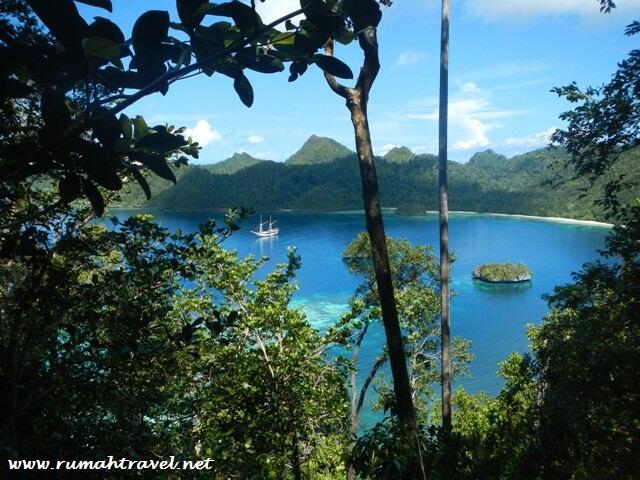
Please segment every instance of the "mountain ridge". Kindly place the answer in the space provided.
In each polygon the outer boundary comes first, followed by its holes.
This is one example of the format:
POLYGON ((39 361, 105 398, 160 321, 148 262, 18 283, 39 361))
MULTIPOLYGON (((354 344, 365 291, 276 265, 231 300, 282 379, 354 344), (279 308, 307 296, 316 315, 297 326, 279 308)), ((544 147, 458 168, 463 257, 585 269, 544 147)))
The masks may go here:
MULTIPOLYGON (((340 156, 331 158, 327 152, 321 162, 298 164, 263 160, 228 174, 213 173, 210 166, 191 165, 177 170, 179 179, 177 185, 162 185, 157 189, 152 186, 153 198, 145 204, 169 211, 204 210, 217 210, 237 206, 245 206, 260 210, 290 209, 332 211, 358 209, 362 208, 360 176, 356 154, 352 152, 344 157, 342 150, 340 156)), ((572 172, 560 167, 568 155, 563 149, 543 148, 509 158, 489 150, 477 153, 465 164, 449 161, 450 210, 546 216, 559 216, 590 220, 605 220, 603 209, 592 203, 598 198, 600 185, 590 189, 586 180, 574 180, 572 172)), ((413 155, 409 160, 406 147, 397 151, 389 158, 376 158, 382 205, 386 207, 397 207, 400 213, 418 214, 437 209, 438 159, 432 154, 413 155)), ((634 170, 635 161, 630 157, 620 164, 640 181, 640 174, 634 170)), ((129 200, 125 194, 120 206, 141 206, 140 202, 129 200)), ((637 189, 629 193, 630 196, 640 196, 637 189)))
POLYGON ((232 174, 238 171, 256 164, 260 162, 267 161, 252 156, 246 152, 236 152, 230 157, 222 161, 212 164, 202 165, 202 167, 207 169, 209 172, 217 174, 232 174))
POLYGON ((305 165, 321 163, 330 163, 332 160, 353 154, 354 152, 345 146, 335 140, 328 137, 322 137, 315 135, 311 135, 298 150, 287 159, 284 163, 288 165, 305 165))

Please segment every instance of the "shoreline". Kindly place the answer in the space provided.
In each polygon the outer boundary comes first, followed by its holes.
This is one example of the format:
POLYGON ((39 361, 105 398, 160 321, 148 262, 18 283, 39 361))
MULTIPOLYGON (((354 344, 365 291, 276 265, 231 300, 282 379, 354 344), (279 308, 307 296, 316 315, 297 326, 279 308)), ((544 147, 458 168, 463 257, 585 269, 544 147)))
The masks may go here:
MULTIPOLYGON (((512 214, 469 211, 451 211, 448 213, 453 215, 482 216, 487 216, 511 218, 517 218, 529 220, 535 220, 577 225, 592 226, 602 228, 612 228, 615 224, 592 220, 584 220, 553 216, 549 217, 523 214, 512 214)), ((154 206, 138 206, 122 207, 118 206, 109 208, 106 210, 156 210, 166 213, 191 213, 214 212, 218 213, 226 211, 224 209, 201 209, 179 210, 163 210, 154 206)), ((273 212, 292 213, 315 213, 338 214, 351 214, 362 213, 363 210, 322 211, 310 210, 282 209, 278 209, 273 212)), ((437 215, 439 212, 435 210, 427 210, 424 215, 407 215, 397 214, 403 216, 417 218, 437 215)), ((398 207, 383 207, 383 213, 395 213, 398 207)))
MULTIPOLYGON (((614 226, 614 224, 592 220, 582 220, 563 217, 554 217, 556 216, 549 217, 532 215, 518 214, 492 213, 487 213, 471 211, 450 211, 449 214, 468 215, 473 215, 518 218, 534 220, 548 221, 558 223, 572 224, 590 226, 594 226, 604 228, 610 228, 614 226)), ((426 214, 438 214, 438 211, 427 211, 426 214)))

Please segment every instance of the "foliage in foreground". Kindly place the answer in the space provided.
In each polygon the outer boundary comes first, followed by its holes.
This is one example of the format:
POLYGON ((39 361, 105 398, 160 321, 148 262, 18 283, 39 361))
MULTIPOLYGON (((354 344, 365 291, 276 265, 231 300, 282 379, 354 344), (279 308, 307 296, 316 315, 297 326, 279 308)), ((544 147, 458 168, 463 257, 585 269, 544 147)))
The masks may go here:
MULTIPOLYGON (((570 85, 552 89, 557 95, 576 105, 574 109, 561 114, 559 118, 567 123, 566 128, 557 130, 552 136, 552 141, 566 148, 571 157, 564 163, 575 171, 576 176, 587 178, 591 187, 598 181, 604 184, 604 195, 596 201, 612 213, 619 215, 623 213, 621 207, 628 206, 624 193, 631 188, 638 189, 638 178, 630 174, 638 165, 638 148, 640 141, 640 49, 634 49, 618 65, 618 69, 607 84, 597 88, 589 87, 582 89, 574 82, 570 85), (627 152, 633 152, 633 170, 624 167, 621 160, 627 152)), ((636 20, 626 27, 625 35, 632 36, 640 33, 640 22, 636 20)))
MULTIPOLYGON (((535 480, 566 479, 583 480, 634 479, 640 476, 640 464, 634 454, 640 447, 640 424, 637 413, 640 409, 640 379, 637 368, 640 356, 640 200, 631 209, 624 226, 615 227, 608 239, 602 261, 585 265, 572 283, 558 288, 548 299, 552 309, 539 327, 530 329, 532 352, 526 355, 513 354, 500 365, 500 375, 506 383, 495 399, 482 394, 472 395, 459 388, 454 395, 453 439, 449 446, 455 467, 455 479, 535 480)), ((392 419, 378 425, 359 439, 354 450, 354 462, 363 478, 395 478, 403 472, 403 460, 408 454, 398 439, 396 427, 392 419)), ((422 454, 430 471, 430 478, 441 478, 440 465, 445 449, 439 428, 422 429, 422 454)))
MULTIPOLYGON (((292 251, 288 262, 258 281, 253 278, 263 261, 239 259, 235 253, 223 249, 220 242, 230 230, 206 223, 197 234, 170 233, 142 216, 115 223, 113 229, 87 222, 91 214, 65 211, 38 225, 28 246, 12 250, 0 265, 0 355, 1 412, 0 449, 4 458, 79 458, 102 459, 108 456, 145 459, 164 457, 212 458, 216 470, 205 472, 224 478, 287 478, 294 470, 313 464, 320 473, 328 464, 314 460, 317 445, 334 453, 329 458, 340 463, 339 444, 344 431, 345 401, 342 372, 323 358, 320 335, 311 328, 300 312, 286 307, 295 288, 290 282, 300 261, 292 251)), ((3 248, 11 244, 6 237, 3 248)))

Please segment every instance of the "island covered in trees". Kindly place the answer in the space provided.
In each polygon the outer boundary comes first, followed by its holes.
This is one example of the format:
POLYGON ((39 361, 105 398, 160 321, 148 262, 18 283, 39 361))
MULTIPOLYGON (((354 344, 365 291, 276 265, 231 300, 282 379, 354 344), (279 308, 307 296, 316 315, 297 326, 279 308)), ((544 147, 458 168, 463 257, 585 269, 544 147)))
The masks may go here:
POLYGON ((523 264, 505 263, 489 263, 476 267, 473 271, 472 275, 474 279, 491 283, 517 283, 530 281, 532 278, 532 273, 527 266, 523 264))

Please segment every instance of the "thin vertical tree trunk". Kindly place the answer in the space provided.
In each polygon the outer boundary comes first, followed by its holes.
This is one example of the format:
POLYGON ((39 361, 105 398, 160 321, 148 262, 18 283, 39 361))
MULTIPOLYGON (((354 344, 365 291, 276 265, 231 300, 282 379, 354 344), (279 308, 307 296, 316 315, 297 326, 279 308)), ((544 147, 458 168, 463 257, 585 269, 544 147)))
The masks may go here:
POLYGON ((396 398, 398 417, 401 423, 413 430, 416 424, 415 415, 403 342, 393 287, 389 260, 379 198, 377 175, 374 162, 368 123, 366 113, 366 107, 361 104, 361 96, 354 92, 348 103, 354 126, 356 138, 356 146, 359 162, 363 193, 367 229, 372 247, 375 273, 387 342, 396 398))
POLYGON ((451 438, 452 423, 451 414, 451 371, 452 373, 450 350, 450 290, 449 286, 450 264, 448 241, 448 187, 447 183, 448 139, 448 79, 449 45, 450 0, 442 0, 441 37, 440 90, 439 119, 439 219, 440 241, 441 313, 441 388, 442 422, 444 438, 444 453, 441 466, 442 478, 446 480, 452 479, 454 474, 451 438))
POLYGON ((298 439, 297 432, 294 432, 292 439, 292 459, 291 457, 292 465, 292 471, 294 480, 302 480, 302 474, 300 460, 300 455, 298 439))
MULTIPOLYGON (((406 360, 405 352, 392 281, 390 265, 380 204, 379 191, 367 115, 367 107, 370 90, 380 69, 376 28, 369 26, 358 33, 359 44, 364 54, 364 61, 355 88, 348 88, 338 83, 334 76, 325 71, 325 77, 331 89, 346 100, 353 124, 362 185, 367 230, 372 248, 375 276, 382 313, 393 380, 397 414, 400 425, 402 438, 415 452, 415 461, 410 467, 407 479, 426 478, 420 454, 417 424, 406 360)), ((329 41, 325 47, 326 55, 333 55, 333 41, 329 41)))
POLYGON ((447 153, 448 133, 447 129, 448 117, 448 69, 450 0, 442 0, 441 43, 440 88, 439 123, 439 213, 440 247, 441 305, 441 384, 442 406, 442 419, 445 438, 448 439, 451 429, 451 368, 450 345, 450 292, 449 285, 450 261, 448 243, 448 197, 447 174, 447 153))

